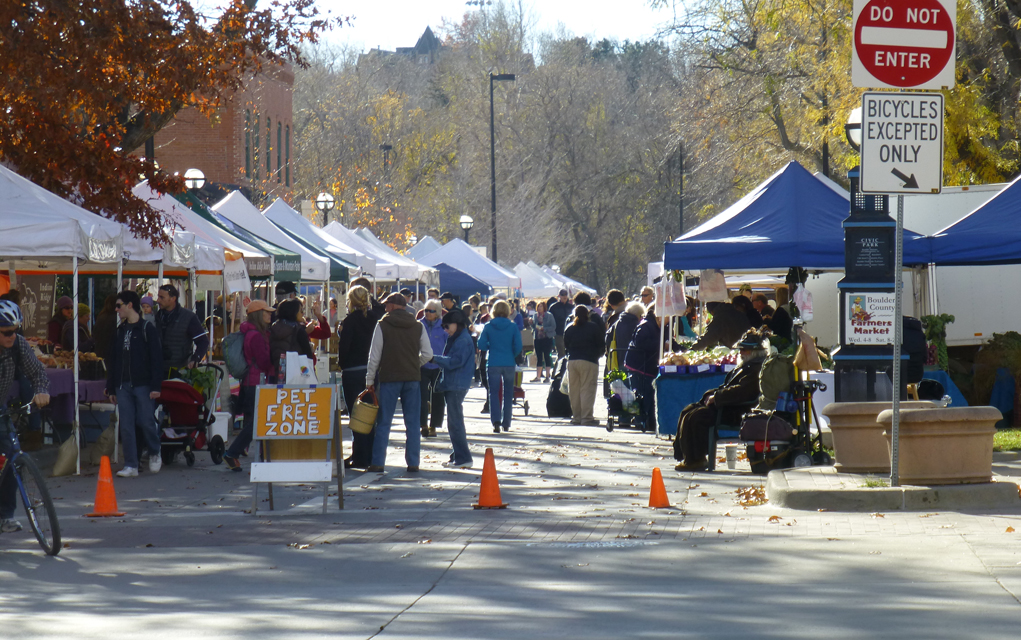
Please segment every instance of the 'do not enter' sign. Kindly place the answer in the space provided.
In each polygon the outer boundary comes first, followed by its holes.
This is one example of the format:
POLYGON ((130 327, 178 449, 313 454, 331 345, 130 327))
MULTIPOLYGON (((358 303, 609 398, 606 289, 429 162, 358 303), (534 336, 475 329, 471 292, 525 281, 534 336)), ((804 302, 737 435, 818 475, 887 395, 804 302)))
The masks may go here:
POLYGON ((894 88, 937 89, 953 87, 955 83, 955 44, 956 2, 952 0, 854 0, 854 42, 852 57, 852 81, 854 86, 868 88, 894 88))

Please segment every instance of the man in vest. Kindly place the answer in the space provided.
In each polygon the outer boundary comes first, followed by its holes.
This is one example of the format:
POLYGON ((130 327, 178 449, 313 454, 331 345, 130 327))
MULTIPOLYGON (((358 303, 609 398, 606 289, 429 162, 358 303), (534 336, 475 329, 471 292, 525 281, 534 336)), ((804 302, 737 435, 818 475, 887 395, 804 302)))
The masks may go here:
POLYGON ((175 376, 178 369, 192 368, 206 356, 209 345, 208 335, 198 317, 191 311, 178 304, 179 292, 176 287, 170 284, 164 284, 158 291, 157 302, 159 309, 155 315, 156 325, 160 332, 165 365, 169 371, 168 378, 175 376))
POLYGON ((379 386, 378 397, 379 407, 372 453, 372 465, 367 468, 368 472, 384 473, 390 432, 399 396, 401 400, 406 432, 406 462, 408 472, 419 472, 421 434, 419 420, 421 397, 421 366, 433 359, 433 353, 426 329, 407 309, 407 299, 399 293, 393 293, 384 300, 385 314, 374 329, 367 366, 366 390, 374 392, 378 372, 379 386))

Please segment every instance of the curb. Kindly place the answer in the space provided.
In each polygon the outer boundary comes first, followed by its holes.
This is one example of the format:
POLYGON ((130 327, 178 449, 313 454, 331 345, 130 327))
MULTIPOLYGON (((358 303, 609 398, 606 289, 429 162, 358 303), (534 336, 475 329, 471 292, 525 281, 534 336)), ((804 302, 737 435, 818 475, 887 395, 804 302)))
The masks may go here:
POLYGON ((916 486, 863 488, 858 485, 866 476, 843 474, 854 487, 846 488, 796 488, 791 486, 787 474, 810 474, 812 470, 774 470, 767 475, 766 494, 771 504, 798 510, 867 511, 890 510, 923 511, 937 509, 984 509, 1021 506, 1018 484, 1012 481, 997 479, 990 483, 935 486, 916 486))

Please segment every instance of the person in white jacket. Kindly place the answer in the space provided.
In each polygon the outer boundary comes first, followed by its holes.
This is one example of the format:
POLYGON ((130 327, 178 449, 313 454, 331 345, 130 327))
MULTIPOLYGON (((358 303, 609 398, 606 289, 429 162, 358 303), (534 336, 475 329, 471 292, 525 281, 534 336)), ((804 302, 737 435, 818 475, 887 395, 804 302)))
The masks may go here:
POLYGON ((419 422, 421 396, 421 366, 432 359, 433 351, 425 328, 407 308, 407 299, 399 293, 393 293, 384 302, 385 314, 375 327, 371 342, 366 374, 366 390, 374 392, 378 375, 379 387, 378 393, 379 411, 375 427, 376 431, 373 444, 372 463, 366 471, 384 473, 390 432, 399 396, 401 401, 406 431, 406 443, 405 458, 408 472, 419 472, 421 433, 419 422))

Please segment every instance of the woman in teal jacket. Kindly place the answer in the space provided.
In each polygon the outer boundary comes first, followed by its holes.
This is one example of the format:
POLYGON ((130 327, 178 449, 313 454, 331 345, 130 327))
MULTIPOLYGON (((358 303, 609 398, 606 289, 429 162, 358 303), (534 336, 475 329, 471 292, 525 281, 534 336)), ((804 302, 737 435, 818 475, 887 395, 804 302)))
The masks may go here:
POLYGON ((521 333, 516 324, 509 319, 510 307, 506 301, 500 300, 493 305, 493 318, 485 327, 479 339, 478 346, 479 350, 487 353, 487 374, 489 382, 489 403, 494 433, 500 433, 501 428, 506 432, 510 429, 517 356, 522 352, 521 333), (504 395, 501 401, 500 392, 504 395))

